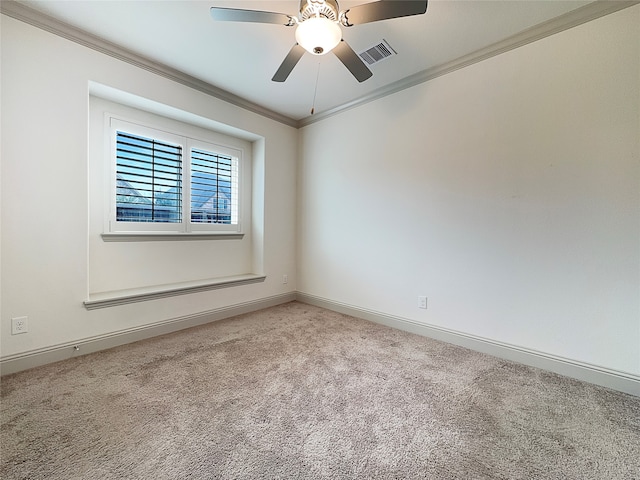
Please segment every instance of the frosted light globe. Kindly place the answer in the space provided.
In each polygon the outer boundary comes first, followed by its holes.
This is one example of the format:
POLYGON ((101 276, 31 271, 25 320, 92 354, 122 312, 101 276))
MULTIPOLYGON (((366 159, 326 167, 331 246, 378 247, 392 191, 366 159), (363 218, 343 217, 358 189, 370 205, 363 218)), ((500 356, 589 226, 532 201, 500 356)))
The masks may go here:
POLYGON ((296 42, 300 45, 307 51, 315 55, 322 55, 328 53, 340 43, 342 36, 340 27, 336 22, 322 17, 312 17, 299 24, 295 33, 296 42))

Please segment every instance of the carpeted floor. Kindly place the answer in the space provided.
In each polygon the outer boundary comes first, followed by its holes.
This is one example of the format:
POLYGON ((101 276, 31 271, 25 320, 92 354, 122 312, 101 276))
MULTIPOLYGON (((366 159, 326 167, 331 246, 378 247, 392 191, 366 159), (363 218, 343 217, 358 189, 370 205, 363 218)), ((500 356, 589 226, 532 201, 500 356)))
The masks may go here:
POLYGON ((0 479, 13 479, 353 479, 640 479, 640 398, 613 391, 304 304, 294 302, 220 322, 19 373, 2 378, 0 479))

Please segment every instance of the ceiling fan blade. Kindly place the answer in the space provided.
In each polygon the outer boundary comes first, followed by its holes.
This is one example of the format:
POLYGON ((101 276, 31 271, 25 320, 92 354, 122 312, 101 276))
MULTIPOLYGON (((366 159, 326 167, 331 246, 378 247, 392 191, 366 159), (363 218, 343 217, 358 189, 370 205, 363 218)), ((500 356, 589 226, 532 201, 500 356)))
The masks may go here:
POLYGON ((379 0, 374 2, 358 5, 345 11, 342 23, 345 26, 350 26, 389 19, 415 15, 423 14, 427 11, 428 0, 379 0))
POLYGON ((289 75, 300 59, 305 52, 305 49, 296 43, 289 52, 273 77, 271 81, 278 82, 283 82, 287 79, 289 75))
POLYGON ((372 73, 360 58, 348 44, 343 39, 333 50, 334 53, 359 82, 363 82, 372 76, 372 73))
POLYGON ((215 7, 210 7, 210 13, 213 19, 219 21, 249 22, 258 23, 278 24, 281 25, 292 26, 296 23, 293 17, 285 14, 252 10, 235 9, 231 8, 215 7))

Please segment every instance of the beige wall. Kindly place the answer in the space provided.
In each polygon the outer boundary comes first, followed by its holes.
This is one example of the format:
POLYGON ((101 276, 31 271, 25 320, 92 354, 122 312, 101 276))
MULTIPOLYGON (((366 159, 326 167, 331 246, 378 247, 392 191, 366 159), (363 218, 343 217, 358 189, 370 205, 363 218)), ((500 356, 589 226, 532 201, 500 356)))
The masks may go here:
MULTIPOLYGON (((270 297, 296 290, 328 300, 620 372, 640 375, 640 32, 640 6, 635 6, 313 124, 298 131, 2 15, 1 304, 1 358, 5 358, 270 297), (88 119, 90 82, 95 82, 233 127, 253 142, 254 167, 253 212, 250 253, 252 270, 264 270, 266 282, 91 311, 82 306, 89 290, 90 244, 104 246, 90 228, 88 119), (10 336, 10 318, 29 315, 29 334, 10 336), (417 309, 417 295, 429 296, 428 310, 417 309), (289 284, 282 285, 282 274, 289 275, 289 284)), ((173 248, 178 263, 182 249, 196 243, 178 241, 173 248)), ((215 251, 216 241, 196 247, 215 251)))
POLYGON ((303 128, 299 174, 299 227, 298 290, 331 301, 444 328, 522 348, 622 372, 640 374, 640 122, 640 6, 635 6, 511 51, 303 128), (417 309, 417 295, 428 295, 428 310, 417 309))
MULTIPOLYGON (((295 129, 231 105, 133 66, 2 15, 2 255, 2 321, 0 330, 2 358, 59 345, 280 295, 295 290, 295 175, 297 155, 297 133, 295 129), (265 282, 91 311, 83 307, 89 291, 89 264, 100 265, 107 250, 113 253, 115 263, 126 266, 129 257, 131 269, 144 268, 144 258, 163 257, 165 272, 155 277, 159 283, 167 283, 166 271, 175 273, 175 281, 183 281, 184 262, 193 264, 195 280, 229 274, 228 266, 217 268, 215 262, 197 262, 203 256, 215 257, 221 248, 220 241, 192 241, 138 244, 117 243, 103 244, 95 227, 95 209, 89 210, 89 167, 91 160, 88 123, 90 82, 95 82, 217 122, 228 125, 253 142, 254 168, 254 218, 247 239, 252 243, 237 250, 248 258, 234 261, 243 268, 268 275, 265 282), (11 317, 29 316, 29 334, 11 336, 11 317), (289 274, 289 284, 282 285, 282 274, 289 274), (146 255, 140 254, 140 248, 147 248, 146 255)), ((111 274, 107 281, 96 272, 93 278, 114 289, 119 288, 111 274)), ((125 270, 121 272, 123 278, 132 273, 125 270)))

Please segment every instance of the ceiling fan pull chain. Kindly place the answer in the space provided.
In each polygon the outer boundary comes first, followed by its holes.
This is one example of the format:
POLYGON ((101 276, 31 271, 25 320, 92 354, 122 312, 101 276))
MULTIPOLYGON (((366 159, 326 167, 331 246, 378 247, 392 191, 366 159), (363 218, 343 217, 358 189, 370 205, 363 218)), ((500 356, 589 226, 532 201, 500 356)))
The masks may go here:
POLYGON ((317 73, 315 85, 314 94, 311 112, 311 115, 313 115, 315 110, 315 105, 317 93, 320 67, 320 61, 318 61, 318 64, 317 73))

